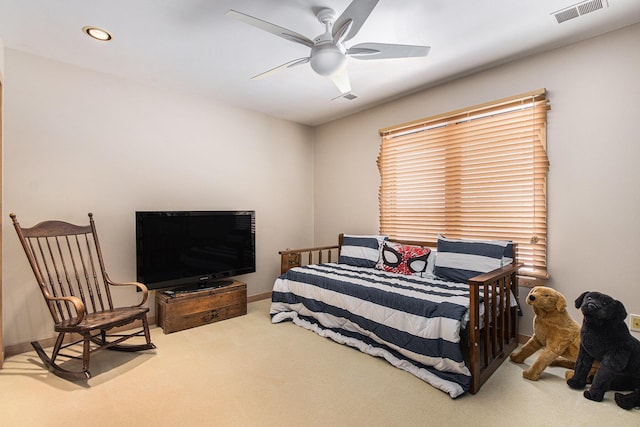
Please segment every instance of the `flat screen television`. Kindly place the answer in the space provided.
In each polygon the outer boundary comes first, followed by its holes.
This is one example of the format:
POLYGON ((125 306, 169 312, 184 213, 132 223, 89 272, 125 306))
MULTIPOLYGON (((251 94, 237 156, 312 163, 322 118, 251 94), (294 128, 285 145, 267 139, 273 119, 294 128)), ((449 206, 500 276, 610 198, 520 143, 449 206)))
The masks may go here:
POLYGON ((229 282, 228 277, 256 272, 255 255, 255 211, 137 211, 135 215, 136 229, 136 254, 137 280, 151 289, 182 289, 187 290, 220 286, 229 282))

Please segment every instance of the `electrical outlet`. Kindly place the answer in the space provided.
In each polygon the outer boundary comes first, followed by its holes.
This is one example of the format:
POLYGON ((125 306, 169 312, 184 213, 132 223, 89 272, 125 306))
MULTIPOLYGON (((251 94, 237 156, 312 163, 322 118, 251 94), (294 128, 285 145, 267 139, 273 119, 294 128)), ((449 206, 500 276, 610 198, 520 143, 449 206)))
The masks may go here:
POLYGON ((640 315, 634 314, 630 314, 630 328, 631 330, 640 332, 640 315))

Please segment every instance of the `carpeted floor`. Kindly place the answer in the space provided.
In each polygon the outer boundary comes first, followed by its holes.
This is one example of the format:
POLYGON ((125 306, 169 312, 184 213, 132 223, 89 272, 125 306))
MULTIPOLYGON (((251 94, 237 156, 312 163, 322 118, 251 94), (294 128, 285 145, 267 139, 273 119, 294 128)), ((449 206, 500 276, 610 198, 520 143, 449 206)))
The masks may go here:
POLYGON ((506 361, 476 395, 465 395, 455 400, 409 374, 393 367, 386 362, 333 342, 290 323, 272 325, 268 316, 269 300, 249 303, 249 313, 245 316, 167 335, 158 328, 151 330, 156 350, 135 354, 108 352, 97 353, 92 360, 93 377, 85 384, 72 383, 58 378, 43 369, 34 351, 9 357, 0 373, 0 426, 377 426, 640 426, 640 410, 625 411, 614 405, 612 392, 607 393, 602 403, 587 401, 580 391, 571 390, 564 382, 562 368, 553 368, 545 372, 539 381, 531 382, 520 377, 524 367, 506 361))

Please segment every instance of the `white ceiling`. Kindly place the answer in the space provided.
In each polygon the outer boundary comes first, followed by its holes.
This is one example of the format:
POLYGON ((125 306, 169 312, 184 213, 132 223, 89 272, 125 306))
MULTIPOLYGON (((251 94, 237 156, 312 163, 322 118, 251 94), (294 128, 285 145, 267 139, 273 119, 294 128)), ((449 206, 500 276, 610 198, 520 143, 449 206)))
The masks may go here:
POLYGON ((308 56, 309 49, 225 16, 228 9, 234 9, 300 33, 312 39, 325 31, 311 9, 317 7, 331 7, 339 14, 350 4, 349 0, 0 0, 0 36, 6 48, 23 51, 78 66, 153 84, 196 93, 214 100, 308 125, 317 125, 474 71, 538 52, 561 46, 640 22, 640 0, 602 0, 604 8, 559 24, 552 13, 577 4, 577 0, 381 0, 355 38, 346 43, 347 47, 364 42, 398 43, 432 46, 426 58, 365 61, 349 58, 348 68, 355 100, 334 99, 339 93, 331 82, 315 74, 307 63, 260 80, 250 80, 252 76, 296 58, 308 56), (113 33, 113 40, 109 43, 93 41, 80 30, 87 25, 99 26, 113 33))

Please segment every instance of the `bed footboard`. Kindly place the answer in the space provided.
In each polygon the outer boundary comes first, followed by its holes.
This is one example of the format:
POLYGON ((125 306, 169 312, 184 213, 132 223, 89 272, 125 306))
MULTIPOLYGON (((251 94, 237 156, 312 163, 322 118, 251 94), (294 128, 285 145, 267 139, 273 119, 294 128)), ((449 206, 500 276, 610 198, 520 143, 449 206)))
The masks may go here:
POLYGON ((296 267, 303 265, 316 264, 327 262, 332 262, 333 259, 338 260, 338 254, 339 245, 333 245, 331 246, 327 246, 297 249, 289 249, 279 252, 281 259, 281 270, 280 274, 283 274, 290 269, 296 267))
POLYGON ((469 346, 470 369, 472 374, 470 393, 475 394, 491 375, 518 345, 518 313, 517 307, 510 307, 511 295, 518 299, 517 271, 522 264, 511 264, 488 273, 477 276, 469 280, 470 295, 469 346), (483 321, 481 321, 480 310, 481 305, 484 309, 483 321))

